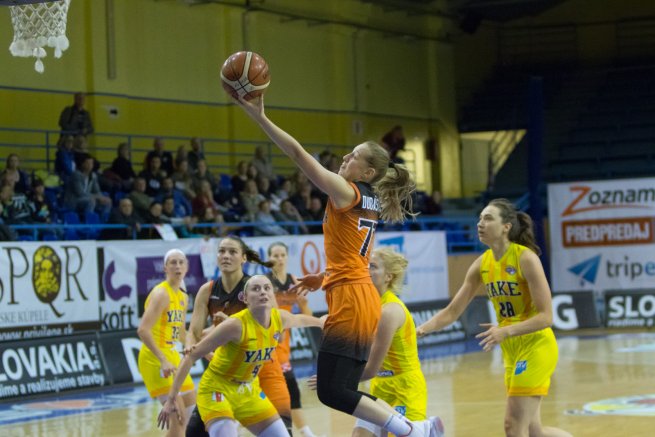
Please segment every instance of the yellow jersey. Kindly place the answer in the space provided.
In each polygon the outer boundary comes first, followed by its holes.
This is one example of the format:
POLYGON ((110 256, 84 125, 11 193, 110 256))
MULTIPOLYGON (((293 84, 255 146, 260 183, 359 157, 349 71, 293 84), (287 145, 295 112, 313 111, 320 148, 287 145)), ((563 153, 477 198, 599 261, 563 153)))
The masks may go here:
POLYGON ((512 242, 500 260, 495 260, 491 249, 487 250, 482 256, 480 271, 481 277, 485 287, 487 295, 494 305, 499 326, 505 326, 518 323, 534 316, 537 312, 532 300, 527 282, 522 273, 519 261, 522 253, 529 248, 512 242))
MULTIPOLYGON (((161 349, 174 348, 174 343, 180 340, 180 333, 184 327, 186 310, 188 302, 188 295, 181 290, 174 291, 167 281, 163 281, 153 288, 153 290, 159 287, 163 287, 167 291, 169 299, 169 305, 166 311, 162 312, 157 321, 151 329, 152 336, 156 345, 161 349)), ((144 309, 148 308, 152 292, 148 296, 144 305, 144 309)))
POLYGON ((278 309, 274 308, 271 311, 271 322, 268 328, 261 325, 254 318, 248 308, 229 317, 240 319, 242 326, 242 333, 239 343, 232 342, 225 344, 217 349, 212 360, 209 365, 209 369, 214 373, 231 381, 242 383, 248 383, 254 380, 263 364, 272 360, 272 354, 282 336, 283 328, 281 317, 278 309))
POLYGON ((382 307, 390 303, 396 303, 401 306, 405 314, 405 323, 394 333, 390 347, 385 357, 380 370, 377 376, 392 376, 412 371, 421 369, 418 354, 416 331, 413 319, 409 311, 403 302, 391 291, 386 291, 381 298, 382 307))

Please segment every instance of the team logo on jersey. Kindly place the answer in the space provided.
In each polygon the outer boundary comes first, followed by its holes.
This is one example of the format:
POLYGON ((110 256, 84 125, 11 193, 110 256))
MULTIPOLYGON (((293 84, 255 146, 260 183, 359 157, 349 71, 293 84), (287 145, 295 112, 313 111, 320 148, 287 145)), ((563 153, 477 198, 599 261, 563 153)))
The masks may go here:
POLYGON ((274 339, 279 342, 281 338, 281 334, 278 330, 278 332, 275 332, 273 336, 274 339))
POLYGON ((225 398, 224 394, 219 392, 215 392, 214 394, 214 398, 215 402, 223 402, 225 398))
POLYGON ((405 417, 407 409, 406 406, 395 406, 394 409, 399 413, 405 417))
POLYGON ((507 266, 505 270, 508 274, 513 275, 517 274, 516 273, 516 269, 512 266, 507 266))
POLYGON ((523 361, 518 361, 516 364, 515 371, 514 375, 519 375, 525 371, 527 370, 527 360, 521 360, 523 361))
POLYGON ((261 391, 259 396, 260 396, 261 399, 266 399, 266 396, 264 392, 262 391, 261 391))

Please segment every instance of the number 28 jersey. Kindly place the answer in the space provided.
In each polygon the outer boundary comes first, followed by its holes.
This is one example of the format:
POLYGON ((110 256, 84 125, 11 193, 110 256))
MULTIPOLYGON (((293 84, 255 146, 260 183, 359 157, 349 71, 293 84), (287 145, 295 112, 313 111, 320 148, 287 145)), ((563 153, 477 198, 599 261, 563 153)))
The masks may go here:
POLYGON ((529 248, 512 242, 506 252, 499 260, 495 260, 491 249, 487 250, 482 256, 480 271, 487 295, 494 305, 499 326, 511 325, 533 317, 537 312, 532 300, 528 284, 522 273, 519 261, 522 253, 529 248))
POLYGON ((323 288, 326 289, 338 283, 371 282, 368 268, 370 253, 373 247, 375 230, 379 219, 380 211, 380 203, 372 188, 369 184, 361 182, 350 182, 356 193, 356 197, 351 204, 343 208, 336 208, 330 199, 327 204, 323 225, 324 237, 324 248, 327 260, 327 265, 323 288))

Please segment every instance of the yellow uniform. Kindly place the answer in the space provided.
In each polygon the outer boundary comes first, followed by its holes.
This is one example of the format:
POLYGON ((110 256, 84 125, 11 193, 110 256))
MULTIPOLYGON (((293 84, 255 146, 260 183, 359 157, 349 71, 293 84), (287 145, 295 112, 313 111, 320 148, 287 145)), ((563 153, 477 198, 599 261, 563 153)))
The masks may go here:
POLYGON ((405 314, 405 322, 394 334, 389 350, 376 377, 371 380, 371 394, 384 400, 399 412, 412 421, 426 420, 427 398, 427 390, 425 378, 421 370, 418 354, 416 331, 412 316, 402 301, 391 291, 388 291, 381 296, 382 307, 391 303, 400 304, 405 314))
POLYGON ((197 403, 200 416, 205 424, 216 418, 228 418, 237 420, 245 427, 277 415, 276 409, 260 388, 257 376, 260 369, 264 363, 271 360, 271 356, 281 337, 283 329, 279 311, 273 307, 271 311, 271 323, 267 329, 258 323, 247 308, 231 316, 240 320, 242 324, 242 334, 239 342, 235 343, 231 342, 218 348, 203 375, 198 388, 197 403))
MULTIPOLYGON (((184 329, 185 318, 188 301, 188 295, 180 290, 174 291, 168 283, 164 281, 157 285, 154 289, 162 287, 167 291, 169 299, 169 305, 166 311, 162 312, 157 321, 151 329, 152 336, 155 343, 169 362, 177 367, 181 360, 179 353, 175 348, 175 342, 179 341, 180 332, 184 329)), ((143 344, 140 350, 138 360, 138 367, 148 391, 152 398, 167 394, 173 382, 173 375, 163 378, 161 371, 161 363, 147 346, 143 344)), ((184 392, 194 390, 194 385, 190 376, 186 376, 180 391, 184 392)), ((147 296, 144 308, 148 308, 152 293, 147 296)))
MULTIPOLYGON (((505 369, 505 383, 508 396, 544 396, 548 394, 551 376, 555 369, 558 358, 558 350, 554 334, 549 327, 539 331, 519 336, 507 338, 500 343, 503 354, 505 369)), ((500 260, 495 260, 492 251, 488 250, 483 254, 480 271, 487 294, 494 306, 500 327, 516 324, 537 315, 537 311, 533 303, 527 282, 522 273, 519 261, 521 254, 528 248, 512 242, 500 260)))

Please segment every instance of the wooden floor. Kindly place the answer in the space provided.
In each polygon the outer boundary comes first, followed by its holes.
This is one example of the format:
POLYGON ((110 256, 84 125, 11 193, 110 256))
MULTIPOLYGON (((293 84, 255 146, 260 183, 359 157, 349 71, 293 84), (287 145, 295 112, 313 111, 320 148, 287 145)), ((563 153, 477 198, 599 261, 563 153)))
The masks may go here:
MULTIPOLYGON (((564 428, 576 436, 655 436, 655 333, 639 333, 599 335, 595 332, 591 335, 559 337, 560 361, 548 396, 542 404, 543 424, 564 428)), ((464 348, 462 344, 450 346, 446 352, 454 354, 424 360, 424 371, 428 380, 429 400, 428 412, 443 417, 447 436, 502 436, 505 399, 500 351, 460 353, 464 348)), ((27 417, 21 422, 0 426, 0 436, 99 436, 160 436, 164 433, 155 429, 155 418, 159 410, 158 404, 145 400, 143 388, 138 388, 129 392, 109 395, 98 401, 43 399, 25 404, 13 404, 11 412, 24 411, 27 417), (118 404, 122 408, 39 420, 32 419, 45 409, 59 412, 86 404, 95 409, 118 404)), ((303 382, 303 400, 306 415, 314 431, 330 437, 350 436, 354 419, 321 406, 314 393, 307 390, 303 382)), ((0 423, 6 423, 8 416, 7 405, 0 405, 0 423)))

